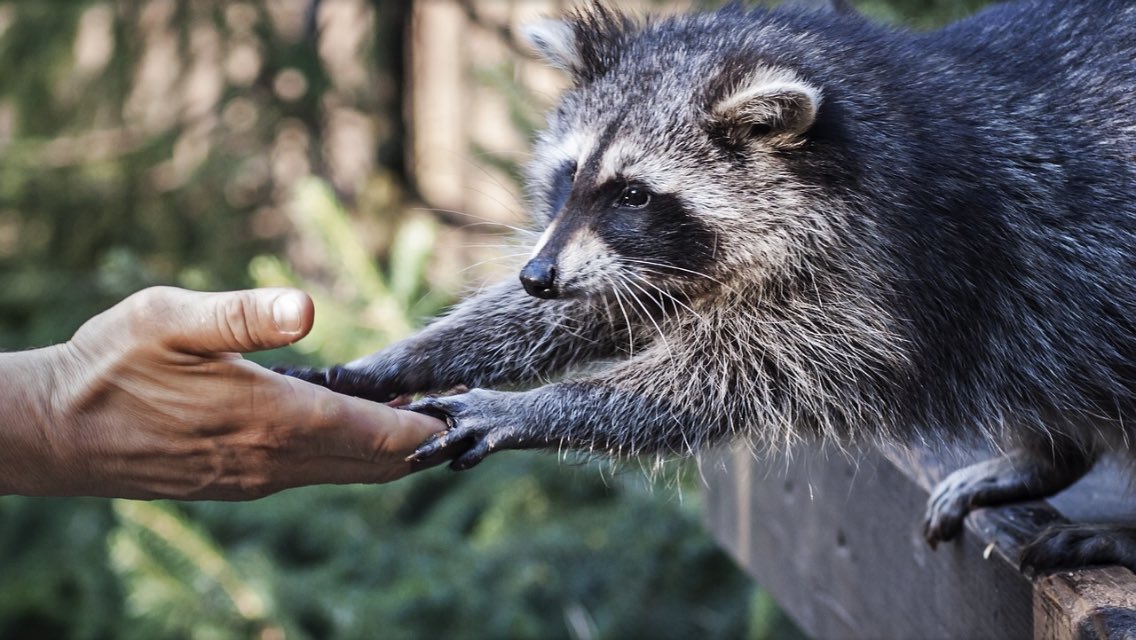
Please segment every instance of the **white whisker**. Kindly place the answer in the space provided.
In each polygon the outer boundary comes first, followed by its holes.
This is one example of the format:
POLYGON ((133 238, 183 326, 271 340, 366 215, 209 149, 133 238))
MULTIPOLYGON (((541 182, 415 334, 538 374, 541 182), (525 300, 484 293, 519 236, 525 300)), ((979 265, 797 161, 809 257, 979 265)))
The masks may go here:
POLYGON ((624 318, 628 331, 629 355, 634 355, 634 331, 630 319, 622 302, 618 286, 615 282, 609 280, 617 304, 624 318))
POLYGON ((689 306, 680 301, 672 294, 659 287, 648 279, 639 274, 632 271, 627 271, 628 275, 654 289, 663 297, 660 301, 662 307, 662 300, 670 300, 676 305, 684 309, 697 318, 698 314, 689 306))
POLYGON ((462 268, 458 273, 463 273, 480 266, 503 260, 519 257, 527 256, 530 254, 526 253, 507 254, 489 258, 473 263, 462 268))
POLYGON ((497 226, 508 229, 520 234, 536 237, 540 235, 539 231, 516 226, 501 222, 488 219, 484 217, 458 210, 434 207, 412 207, 410 211, 418 211, 430 213, 445 213, 473 218, 479 222, 467 224, 466 227, 471 227, 484 225, 497 226))
POLYGON ((677 271, 687 273, 710 280, 718 284, 723 284, 722 282, 705 273, 668 264, 626 257, 622 257, 621 260, 631 263, 640 264, 655 267, 662 269, 677 271))
MULTIPOLYGON (((628 292, 632 299, 639 307, 643 312, 646 318, 655 328, 663 344, 664 348, 668 353, 672 353, 665 334, 658 323, 652 315, 644 302, 628 288, 628 292)), ((633 282, 629 281, 626 277, 619 273, 615 273, 616 277, 623 282, 625 286, 633 286, 639 290, 650 298, 649 294, 644 290, 633 282)))

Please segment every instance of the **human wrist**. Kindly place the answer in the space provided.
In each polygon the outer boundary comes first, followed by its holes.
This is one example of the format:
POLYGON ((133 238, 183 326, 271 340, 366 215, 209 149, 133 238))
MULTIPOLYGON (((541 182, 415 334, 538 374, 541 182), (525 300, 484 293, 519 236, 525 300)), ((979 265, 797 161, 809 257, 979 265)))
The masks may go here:
POLYGON ((68 353, 66 344, 37 349, 0 354, 0 379, 4 380, 4 387, 0 392, 0 401, 5 408, 0 423, 0 494, 41 495, 55 495, 60 490, 58 468, 67 458, 61 455, 61 440, 59 429, 63 422, 57 414, 55 398, 61 375, 67 368, 68 353))

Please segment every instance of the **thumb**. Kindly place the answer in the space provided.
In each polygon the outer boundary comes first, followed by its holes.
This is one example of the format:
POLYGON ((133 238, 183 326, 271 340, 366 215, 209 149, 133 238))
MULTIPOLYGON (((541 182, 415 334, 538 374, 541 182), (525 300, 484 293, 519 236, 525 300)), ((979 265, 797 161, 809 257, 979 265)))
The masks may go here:
POLYGON ((159 331, 165 335, 165 341, 171 348, 190 353, 248 352, 285 346, 302 338, 310 331, 314 317, 314 307, 309 295, 295 289, 266 288, 217 293, 205 293, 160 287, 155 294, 164 299, 146 306, 161 311, 152 319, 165 327, 159 331))

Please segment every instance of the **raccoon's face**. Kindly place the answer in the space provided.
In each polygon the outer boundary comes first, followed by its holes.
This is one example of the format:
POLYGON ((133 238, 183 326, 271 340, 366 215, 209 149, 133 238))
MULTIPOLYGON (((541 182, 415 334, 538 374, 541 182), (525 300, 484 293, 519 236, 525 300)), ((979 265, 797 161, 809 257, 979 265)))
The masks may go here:
POLYGON ((554 65, 568 71, 575 81, 536 144, 527 187, 536 218, 548 223, 520 277, 527 292, 541 298, 603 296, 620 291, 637 298, 660 299, 712 289, 729 268, 775 267, 791 253, 793 221, 786 221, 785 210, 801 208, 799 192, 785 186, 791 182, 778 156, 799 146, 816 115, 821 93, 789 70, 735 59, 724 60, 713 46, 669 45, 666 23, 641 30, 624 17, 597 6, 562 21, 546 21, 529 27, 524 33, 532 46, 554 65))
MULTIPOLYGON (((528 293, 541 298, 603 294, 615 288, 633 295, 660 293, 659 288, 672 279, 705 272, 715 253, 715 230, 695 216, 676 190, 661 182, 656 173, 630 165, 627 158, 617 158, 611 143, 605 151, 597 148, 598 139, 558 140, 554 154, 558 159, 547 178, 544 213, 549 223, 534 248, 531 259, 519 275, 528 293)), ((605 126, 612 134, 619 129, 614 122, 605 126)))

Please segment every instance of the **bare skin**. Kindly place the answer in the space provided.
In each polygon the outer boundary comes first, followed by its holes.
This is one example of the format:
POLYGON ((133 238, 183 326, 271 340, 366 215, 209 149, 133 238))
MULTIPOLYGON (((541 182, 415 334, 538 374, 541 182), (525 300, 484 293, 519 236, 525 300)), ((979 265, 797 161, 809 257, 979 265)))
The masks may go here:
POLYGON ((445 429, 444 423, 427 416, 344 395, 270 371, 244 359, 239 354, 291 344, 310 332, 315 309, 307 295, 291 289, 262 289, 225 293, 203 293, 161 287, 143 290, 85 323, 68 343, 0 356, 0 495, 250 500, 300 485, 388 482, 436 462, 410 463, 405 459, 422 441, 445 429))

